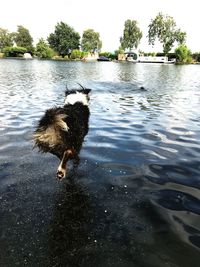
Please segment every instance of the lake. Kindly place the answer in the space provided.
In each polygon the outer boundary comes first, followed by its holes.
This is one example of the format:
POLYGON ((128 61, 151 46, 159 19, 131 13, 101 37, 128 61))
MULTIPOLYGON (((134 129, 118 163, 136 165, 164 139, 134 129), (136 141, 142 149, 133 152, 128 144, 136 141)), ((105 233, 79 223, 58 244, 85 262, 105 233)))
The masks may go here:
POLYGON ((0 238, 0 266, 6 267, 21 266, 37 266, 126 267, 178 267, 199 266, 200 258, 200 101, 200 65, 173 65, 107 62, 72 62, 1 59, 0 64, 0 238), (64 104, 64 88, 79 88, 78 83, 91 89, 89 132, 85 139, 80 155, 80 164, 77 170, 73 170, 70 162, 68 177, 62 181, 56 180, 56 170, 60 160, 50 154, 42 154, 33 148, 32 134, 40 118, 46 109, 64 104))

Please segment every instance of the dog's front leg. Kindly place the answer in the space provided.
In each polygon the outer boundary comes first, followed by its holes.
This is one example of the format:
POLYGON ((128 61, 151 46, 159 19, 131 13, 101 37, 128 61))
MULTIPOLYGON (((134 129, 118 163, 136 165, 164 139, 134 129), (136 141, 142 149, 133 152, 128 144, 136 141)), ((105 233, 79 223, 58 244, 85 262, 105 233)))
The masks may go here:
POLYGON ((65 178, 66 174, 66 165, 68 160, 75 157, 76 155, 76 151, 73 149, 68 149, 64 151, 62 159, 58 167, 57 172, 57 178, 60 180, 64 178, 65 178))

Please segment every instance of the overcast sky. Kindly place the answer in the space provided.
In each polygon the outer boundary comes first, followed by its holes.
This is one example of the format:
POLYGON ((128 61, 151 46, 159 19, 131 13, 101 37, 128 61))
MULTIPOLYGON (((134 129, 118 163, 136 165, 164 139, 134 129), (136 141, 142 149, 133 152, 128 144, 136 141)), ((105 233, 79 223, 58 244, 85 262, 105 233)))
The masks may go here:
POLYGON ((47 0, 0 0, 0 28, 4 28, 10 31, 16 31, 17 25, 21 25, 27 28, 36 43, 40 37, 46 38, 50 33, 54 32, 55 26, 58 22, 63 21, 75 29, 81 36, 84 30, 91 28, 100 33, 103 44, 102 50, 111 52, 119 48, 119 38, 123 35, 124 23, 127 19, 136 20, 143 33, 143 37, 138 48, 147 52, 157 50, 163 50, 158 46, 153 49, 148 44, 147 35, 149 22, 160 12, 172 16, 176 23, 178 28, 187 33, 187 46, 194 52, 200 52, 200 39, 199 34, 200 20, 199 9, 199 0, 182 1, 180 0, 126 0, 119 1, 110 0, 57 0, 53 1, 47 0))

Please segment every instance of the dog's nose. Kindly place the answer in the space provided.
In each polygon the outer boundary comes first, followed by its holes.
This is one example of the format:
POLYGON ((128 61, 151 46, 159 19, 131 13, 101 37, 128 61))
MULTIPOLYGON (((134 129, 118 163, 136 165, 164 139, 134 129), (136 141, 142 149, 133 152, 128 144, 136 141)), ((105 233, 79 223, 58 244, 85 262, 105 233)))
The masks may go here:
POLYGON ((57 177, 60 181, 61 180, 65 177, 65 173, 61 171, 57 171, 57 177))

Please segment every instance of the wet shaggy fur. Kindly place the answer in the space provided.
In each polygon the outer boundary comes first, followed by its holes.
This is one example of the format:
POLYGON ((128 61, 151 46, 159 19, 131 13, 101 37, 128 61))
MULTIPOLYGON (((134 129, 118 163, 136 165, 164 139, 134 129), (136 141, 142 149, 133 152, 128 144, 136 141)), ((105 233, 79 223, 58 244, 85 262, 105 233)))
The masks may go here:
POLYGON ((57 156, 61 161, 57 171, 57 177, 60 179, 64 178, 66 174, 66 164, 69 159, 74 159, 77 163, 79 160, 79 155, 85 135, 88 133, 88 123, 90 114, 88 105, 89 103, 89 95, 90 89, 83 88, 78 90, 68 90, 64 93, 66 97, 64 107, 55 107, 47 110, 44 115, 40 120, 37 128, 34 133, 34 138, 35 144, 41 152, 49 152, 57 156))

